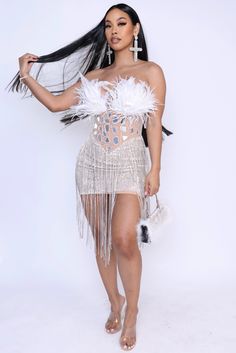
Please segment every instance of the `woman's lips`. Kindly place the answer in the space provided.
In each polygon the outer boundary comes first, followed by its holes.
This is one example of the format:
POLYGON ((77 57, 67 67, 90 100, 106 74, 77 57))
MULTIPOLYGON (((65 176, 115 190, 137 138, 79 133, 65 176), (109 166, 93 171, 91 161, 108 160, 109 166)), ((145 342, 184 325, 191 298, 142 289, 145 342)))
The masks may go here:
POLYGON ((118 38, 112 38, 111 41, 112 44, 116 44, 121 40, 118 38))

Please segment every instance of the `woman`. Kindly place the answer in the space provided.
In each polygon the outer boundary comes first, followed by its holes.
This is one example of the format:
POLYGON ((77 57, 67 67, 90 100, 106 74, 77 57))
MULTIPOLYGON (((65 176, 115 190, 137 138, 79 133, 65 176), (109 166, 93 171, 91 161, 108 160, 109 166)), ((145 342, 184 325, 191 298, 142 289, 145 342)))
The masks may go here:
POLYGON ((160 188, 160 166, 162 139, 162 130, 168 135, 173 133, 163 127, 161 121, 164 108, 166 88, 163 71, 158 64, 148 61, 145 39, 138 15, 131 7, 125 4, 116 4, 109 9, 100 23, 91 31, 73 43, 51 54, 39 57, 33 54, 26 53, 19 58, 20 69, 11 89, 21 90, 23 83, 41 103, 53 112, 63 111, 64 118, 60 120, 67 125, 84 118, 92 124, 91 134, 83 145, 78 155, 75 172, 76 180, 78 222, 81 236, 85 233, 94 240, 97 265, 111 305, 111 311, 104 327, 108 333, 115 333, 122 329, 120 340, 121 347, 125 350, 132 349, 136 342, 136 325, 142 266, 142 262, 137 234, 139 220, 146 217, 149 205, 147 196, 153 196, 160 188), (39 83, 29 72, 34 62, 46 63, 60 60, 75 53, 79 56, 82 48, 87 50, 84 60, 78 69, 78 78, 75 83, 55 95, 39 83), (117 268, 124 288, 125 296, 120 294, 117 284, 117 268), (126 300, 126 306, 123 329, 121 323, 121 312, 126 300), (151 166, 148 165, 145 145, 149 147, 151 166))

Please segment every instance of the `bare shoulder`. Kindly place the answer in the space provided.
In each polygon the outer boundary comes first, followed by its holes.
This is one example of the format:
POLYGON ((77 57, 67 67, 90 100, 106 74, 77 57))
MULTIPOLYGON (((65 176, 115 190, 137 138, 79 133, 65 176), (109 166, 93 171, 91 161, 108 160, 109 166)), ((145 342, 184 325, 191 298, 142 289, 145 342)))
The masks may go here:
POLYGON ((90 79, 88 80, 98 79, 100 78, 104 71, 104 69, 97 68, 97 69, 92 70, 86 73, 86 78, 90 79))
POLYGON ((165 78, 164 73, 162 67, 158 64, 152 61, 147 61, 147 62, 144 69, 146 78, 149 83, 155 82, 155 81, 160 84, 161 83, 165 83, 165 78))
POLYGON ((152 88, 158 100, 164 105, 165 101, 166 89, 166 83, 164 74, 162 69, 160 65, 154 62, 150 61, 148 61, 145 66, 145 74, 146 80, 152 88))

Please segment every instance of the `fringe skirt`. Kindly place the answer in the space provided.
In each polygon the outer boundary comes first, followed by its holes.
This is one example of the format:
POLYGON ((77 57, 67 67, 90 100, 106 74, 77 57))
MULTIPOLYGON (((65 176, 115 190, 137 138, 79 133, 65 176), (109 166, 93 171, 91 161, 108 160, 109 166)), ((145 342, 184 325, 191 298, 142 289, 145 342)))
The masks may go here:
POLYGON ((86 238, 87 244, 91 240, 95 250, 103 258, 105 265, 109 264, 112 245, 112 236, 111 231, 112 215, 117 193, 132 193, 137 194, 140 207, 140 214, 142 219, 146 219, 150 208, 149 199, 144 195, 145 177, 149 169, 149 158, 146 146, 141 135, 129 138, 121 144, 110 151, 108 151, 101 145, 91 135, 88 139, 82 146, 77 156, 75 172, 76 194, 76 210, 78 227, 79 233, 81 238, 86 238))

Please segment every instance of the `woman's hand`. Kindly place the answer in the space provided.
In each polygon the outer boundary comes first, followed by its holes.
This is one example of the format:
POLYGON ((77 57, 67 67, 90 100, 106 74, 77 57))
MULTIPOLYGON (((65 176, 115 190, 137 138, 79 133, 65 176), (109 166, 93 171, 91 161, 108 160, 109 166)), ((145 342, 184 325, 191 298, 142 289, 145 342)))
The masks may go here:
POLYGON ((160 178, 159 171, 155 171, 151 169, 149 173, 146 175, 145 184, 145 195, 151 196, 158 192, 160 185, 160 178))
POLYGON ((23 76, 29 73, 30 70, 34 62, 36 62, 38 60, 38 56, 33 54, 27 53, 18 58, 19 61, 20 75, 23 76))

